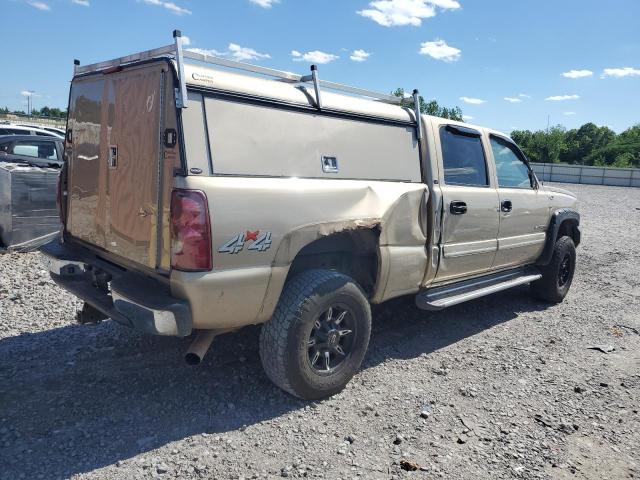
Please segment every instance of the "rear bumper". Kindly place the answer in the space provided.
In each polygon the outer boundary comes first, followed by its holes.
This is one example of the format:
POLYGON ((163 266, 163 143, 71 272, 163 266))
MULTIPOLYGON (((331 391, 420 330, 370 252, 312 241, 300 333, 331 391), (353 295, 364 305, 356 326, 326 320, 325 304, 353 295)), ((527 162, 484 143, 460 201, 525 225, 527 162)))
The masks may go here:
POLYGON ((59 285, 107 316, 118 322, 149 334, 187 337, 192 331, 192 317, 189 302, 172 297, 169 286, 156 279, 123 269, 101 259, 88 249, 75 245, 71 246, 53 242, 42 247, 41 251, 45 256, 45 262, 54 281, 59 285))

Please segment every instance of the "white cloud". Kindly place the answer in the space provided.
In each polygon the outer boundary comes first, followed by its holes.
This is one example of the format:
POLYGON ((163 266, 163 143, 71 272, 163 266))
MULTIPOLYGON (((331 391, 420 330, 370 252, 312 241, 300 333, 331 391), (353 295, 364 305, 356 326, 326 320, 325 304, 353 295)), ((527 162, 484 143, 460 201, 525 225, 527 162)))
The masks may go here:
POLYGON ((561 101, 572 100, 576 100, 580 98, 580 96, 578 95, 572 94, 574 95, 565 95, 551 96, 546 98, 545 100, 548 101, 561 101))
POLYGON ((82 6, 89 7, 90 5, 90 4, 89 0, 72 0, 72 3, 82 6))
POLYGON ((47 3, 39 1, 27 1, 28 4, 33 7, 39 10, 43 11, 47 11, 51 10, 50 6, 47 3))
POLYGON ((504 97, 504 100, 510 103, 521 103, 522 101, 522 99, 517 97, 504 97))
POLYGON ((192 12, 189 10, 185 8, 180 7, 174 3, 172 2, 164 2, 163 6, 167 9, 171 11, 173 13, 177 15, 181 15, 186 14, 190 15, 192 12))
POLYGON ((570 111, 565 111, 567 112, 563 112, 563 115, 567 116, 571 116, 576 114, 576 112, 570 111))
POLYGON ((353 51, 350 57, 351 60, 357 62, 362 62, 366 61, 371 54, 371 53, 365 51, 361 49, 358 49, 353 51))
POLYGON ((518 94, 518 97, 524 98, 528 98, 528 99, 532 98, 531 95, 523 93, 519 93, 521 94, 518 94))
POLYGON ((305 61, 310 63, 325 64, 337 60, 339 56, 332 54, 323 52, 318 50, 302 53, 296 50, 292 50, 290 54, 294 61, 305 61))
POLYGON ((214 49, 191 48, 190 48, 186 50, 196 53, 207 56, 224 56, 228 55, 228 52, 224 52, 218 51, 214 49))
POLYGON ((441 60, 447 62, 453 62, 459 60, 461 55, 461 50, 450 46, 443 40, 437 40, 430 42, 422 42, 419 54, 429 56, 437 60, 441 60))
POLYGON ((280 0, 249 0, 251 4, 252 3, 266 9, 270 8, 275 4, 280 3, 280 0))
POLYGON ((463 96, 458 98, 465 103, 477 105, 486 103, 486 101, 482 99, 470 97, 463 96))
POLYGON ((561 74, 562 76, 566 78, 570 78, 574 79, 579 78, 589 77, 593 75, 593 72, 589 70, 571 70, 561 74))
POLYGON ((141 0, 143 3, 151 5, 163 7, 173 13, 177 15, 191 15, 192 13, 191 11, 185 8, 179 6, 172 2, 167 2, 160 0, 141 0))
POLYGON ((640 76, 640 69, 636 69, 631 67, 625 67, 621 68, 610 68, 604 69, 603 73, 601 77, 603 78, 608 77, 614 77, 618 78, 630 76, 640 76))
POLYGON ((435 16, 438 8, 442 10, 458 9, 461 6, 457 0, 377 0, 369 3, 370 8, 355 12, 366 18, 369 18, 380 25, 387 27, 396 26, 403 26, 407 25, 420 26, 423 19, 435 16))
POLYGON ((242 47, 239 45, 232 43, 230 43, 228 47, 230 54, 234 59, 239 60, 255 60, 267 58, 272 58, 269 54, 264 53, 260 53, 255 50, 251 48, 242 47))
POLYGON ((192 44, 190 37, 186 36, 187 35, 182 35, 182 40, 183 46, 188 46, 192 44))
POLYGON ((474 118, 473 116, 465 115, 462 116, 463 120, 473 120, 474 118))
POLYGON ((189 51, 203 55, 210 56, 220 56, 231 57, 235 60, 240 61, 265 59, 272 57, 268 54, 264 53, 260 53, 251 48, 243 47, 234 43, 230 43, 228 46, 228 50, 223 52, 213 49, 191 48, 188 49, 189 51))

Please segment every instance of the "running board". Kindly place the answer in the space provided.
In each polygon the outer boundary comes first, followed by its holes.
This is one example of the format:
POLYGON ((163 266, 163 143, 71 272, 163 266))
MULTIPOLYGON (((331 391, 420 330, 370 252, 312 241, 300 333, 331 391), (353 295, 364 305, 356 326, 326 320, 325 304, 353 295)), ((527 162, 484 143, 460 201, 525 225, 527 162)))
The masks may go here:
POLYGON ((416 295, 416 305, 421 309, 435 311, 504 290, 540 279, 542 275, 535 268, 525 269, 520 268, 459 282, 441 287, 430 288, 416 295))

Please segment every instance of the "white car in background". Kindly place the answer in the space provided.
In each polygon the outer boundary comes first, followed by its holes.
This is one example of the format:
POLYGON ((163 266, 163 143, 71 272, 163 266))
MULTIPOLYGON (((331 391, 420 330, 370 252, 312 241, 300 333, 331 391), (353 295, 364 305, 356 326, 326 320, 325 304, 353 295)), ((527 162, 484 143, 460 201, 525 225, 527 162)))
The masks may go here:
POLYGON ((15 124, 16 126, 39 130, 44 130, 48 132, 56 134, 56 135, 64 137, 65 135, 65 129, 57 127, 47 126, 43 126, 28 124, 15 124))
POLYGON ((29 135, 52 136, 60 139, 64 139, 64 132, 53 131, 47 130, 51 127, 47 127, 47 129, 40 128, 35 126, 23 126, 11 124, 0 124, 0 136, 5 135, 29 135))

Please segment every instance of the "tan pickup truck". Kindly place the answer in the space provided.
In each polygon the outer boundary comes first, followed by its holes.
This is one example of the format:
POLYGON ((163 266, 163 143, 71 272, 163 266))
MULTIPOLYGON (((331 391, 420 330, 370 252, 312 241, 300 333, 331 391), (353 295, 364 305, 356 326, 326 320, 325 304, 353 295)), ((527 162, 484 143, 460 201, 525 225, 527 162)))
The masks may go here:
POLYGON ((412 294, 420 308, 433 311, 519 285, 530 284, 535 295, 550 302, 562 302, 572 281, 580 235, 576 198, 568 191, 541 185, 520 149, 505 134, 489 129, 420 114, 415 107, 417 97, 404 99, 322 80, 313 66, 310 75, 302 76, 183 50, 179 31, 174 33, 174 44, 95 65, 77 66, 71 86, 65 154, 67 163, 60 182, 61 219, 65 226, 59 242, 44 249, 53 280, 86 302, 77 319, 84 324, 108 318, 148 333, 183 337, 196 334, 185 359, 199 364, 215 335, 261 323, 260 354, 267 375, 284 390, 305 399, 322 398, 340 391, 360 367, 368 345, 371 327, 370 304, 412 294))

